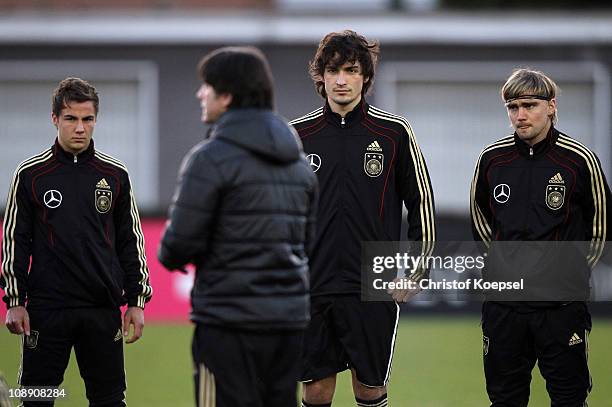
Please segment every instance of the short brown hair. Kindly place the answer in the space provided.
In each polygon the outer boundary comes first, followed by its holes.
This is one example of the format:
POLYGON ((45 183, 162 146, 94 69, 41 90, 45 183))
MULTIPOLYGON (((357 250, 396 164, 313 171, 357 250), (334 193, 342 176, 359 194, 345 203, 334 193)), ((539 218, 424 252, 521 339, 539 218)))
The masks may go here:
POLYGON ((348 62, 354 62, 358 61, 361 66, 361 72, 364 77, 364 84, 362 90, 362 95, 366 95, 374 80, 376 66, 378 61, 380 51, 380 47, 377 41, 370 42, 364 37, 351 30, 345 30, 341 32, 332 32, 326 35, 320 42, 314 58, 309 64, 309 72, 318 93, 325 99, 326 95, 323 77, 325 68, 329 66, 337 68, 348 62))
MULTIPOLYGON (((500 92, 502 99, 506 102, 516 98, 527 96, 533 96, 541 99, 550 100, 556 97, 557 93, 559 92, 559 88, 554 81, 541 71, 525 68, 520 68, 513 71, 502 87, 500 92)), ((556 110, 551 117, 552 122, 555 123, 557 119, 556 110)))
POLYGON ((82 102, 92 101, 94 106, 96 116, 97 116, 99 107, 99 97, 94 86, 82 79, 74 77, 68 77, 60 82, 58 86, 54 91, 52 97, 52 111, 55 116, 59 117, 63 108, 67 107, 70 102, 84 103, 82 102))

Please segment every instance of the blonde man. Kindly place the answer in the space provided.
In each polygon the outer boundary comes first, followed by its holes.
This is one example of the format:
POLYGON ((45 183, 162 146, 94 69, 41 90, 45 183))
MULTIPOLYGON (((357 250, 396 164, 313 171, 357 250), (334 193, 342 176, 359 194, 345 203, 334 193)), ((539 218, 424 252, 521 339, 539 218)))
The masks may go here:
POLYGON ((487 391, 493 407, 523 407, 528 405, 531 373, 537 360, 553 406, 584 406, 591 387, 591 380, 587 364, 588 334, 591 328, 591 319, 586 305, 590 271, 602 254, 609 218, 610 192, 597 156, 583 145, 555 128, 557 109, 557 84, 542 72, 526 69, 520 69, 513 72, 500 90, 514 133, 485 148, 478 159, 472 186, 471 203, 472 228, 475 238, 490 248, 485 269, 489 277, 505 274, 511 277, 523 273, 549 289, 546 297, 542 291, 521 293, 512 298, 488 297, 484 304, 482 318, 484 363, 487 391), (555 256, 534 256, 524 259, 530 247, 550 247, 549 241, 564 241, 559 246, 565 248, 555 256), (568 242, 587 242, 588 250, 586 255, 574 252, 568 242), (507 247, 522 241, 530 242, 519 252, 510 252, 507 247), (556 289, 563 286, 575 287, 575 291, 569 295, 556 289), (512 267, 518 260, 523 267, 512 267))

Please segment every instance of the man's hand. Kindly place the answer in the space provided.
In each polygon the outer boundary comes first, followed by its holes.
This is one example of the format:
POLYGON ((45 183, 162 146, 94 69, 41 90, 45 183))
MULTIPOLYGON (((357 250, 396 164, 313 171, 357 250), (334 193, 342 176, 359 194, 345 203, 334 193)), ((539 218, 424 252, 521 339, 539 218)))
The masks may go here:
POLYGON ((8 309, 6 316, 5 324, 10 332, 14 334, 21 334, 30 335, 30 325, 29 314, 24 306, 11 307, 13 308, 8 309))
POLYGON ((144 325, 144 311, 141 307, 132 306, 127 309, 124 316, 123 323, 123 333, 124 337, 128 337, 130 328, 130 324, 134 326, 132 338, 126 339, 126 343, 129 344, 135 342, 142 336, 144 325))
POLYGON ((395 283, 399 282, 403 282, 405 286, 411 288, 406 288, 400 289, 398 288, 386 290, 392 296, 393 300, 399 303, 406 303, 420 292, 421 290, 418 283, 405 277, 398 278, 394 279, 395 283))

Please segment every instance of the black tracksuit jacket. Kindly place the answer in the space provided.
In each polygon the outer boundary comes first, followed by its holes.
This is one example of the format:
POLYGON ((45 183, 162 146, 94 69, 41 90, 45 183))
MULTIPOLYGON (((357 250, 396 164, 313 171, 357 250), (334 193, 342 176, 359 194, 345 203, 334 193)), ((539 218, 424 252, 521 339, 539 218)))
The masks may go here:
POLYGON ((531 147, 515 134, 502 139, 485 148, 478 159, 472 184, 471 199, 471 217, 474 238, 488 246, 493 242, 584 242, 585 251, 575 250, 578 246, 566 245, 538 244, 497 244, 496 255, 488 258, 485 263, 485 274, 510 275, 514 272, 533 274, 538 281, 549 282, 555 281, 560 289, 559 300, 563 300, 563 282, 557 279, 567 279, 569 289, 575 288, 588 293, 590 272, 603 253, 605 241, 609 239, 611 200, 610 191, 599 161, 595 154, 579 142, 551 127, 546 139, 531 147), (530 259, 525 260, 526 251, 530 251, 530 259), (541 256, 537 256, 537 250, 543 250, 541 256))
POLYGON ((63 150, 57 141, 51 148, 22 162, 15 171, 11 185, 4 217, 2 251, 2 286, 5 291, 4 300, 9 308, 27 303, 28 308, 118 307, 123 304, 143 307, 152 295, 144 248, 144 241, 138 213, 127 170, 120 161, 94 149, 93 139, 87 150, 75 156, 63 150))
MULTIPOLYGON (((320 199, 317 221, 317 234, 310 263, 312 295, 351 293, 360 293, 361 247, 363 241, 399 241, 401 237, 402 212, 404 204, 408 211, 408 240, 419 242, 419 251, 426 255, 431 254, 435 237, 434 212, 434 199, 426 164, 409 123, 402 117, 387 113, 362 101, 343 119, 327 105, 291 122, 299 133, 305 151, 318 178, 320 187, 320 199)), ((418 270, 409 277, 417 280, 425 276, 425 270, 418 270)))
POLYGON ((198 323, 242 330, 299 330, 305 328, 309 320, 308 247, 313 240, 318 189, 316 177, 310 169, 297 136, 285 120, 271 111, 263 109, 231 109, 222 115, 212 128, 210 138, 195 146, 186 157, 180 171, 178 186, 169 211, 169 219, 158 252, 159 261, 171 271, 192 262, 196 267, 196 280, 191 294, 192 306, 191 320, 198 323))

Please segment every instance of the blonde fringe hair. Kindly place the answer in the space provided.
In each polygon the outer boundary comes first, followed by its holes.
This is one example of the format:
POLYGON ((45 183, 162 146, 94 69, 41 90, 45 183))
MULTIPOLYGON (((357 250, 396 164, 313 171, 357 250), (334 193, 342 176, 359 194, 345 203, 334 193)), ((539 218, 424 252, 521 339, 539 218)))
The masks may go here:
MULTIPOLYGON (((527 68, 521 68, 514 70, 501 88, 501 96, 505 103, 511 99, 517 98, 522 96, 531 95, 542 97, 549 100, 555 98, 557 94, 560 90, 556 83, 541 71, 534 70, 527 68)), ((551 120, 553 124, 557 122, 557 112, 555 108, 555 112, 551 116, 551 120)))

